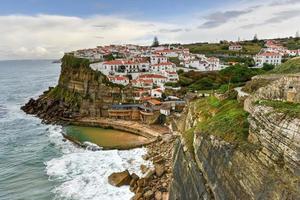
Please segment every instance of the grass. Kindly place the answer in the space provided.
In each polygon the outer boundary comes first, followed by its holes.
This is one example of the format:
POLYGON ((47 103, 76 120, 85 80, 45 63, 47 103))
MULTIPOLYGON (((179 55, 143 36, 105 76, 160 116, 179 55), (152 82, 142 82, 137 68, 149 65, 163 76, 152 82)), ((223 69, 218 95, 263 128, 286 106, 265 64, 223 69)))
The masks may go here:
POLYGON ((221 139, 231 143, 238 144, 241 146, 245 146, 247 144, 247 140, 249 131, 249 124, 247 119, 248 113, 244 111, 243 106, 236 100, 228 99, 221 101, 216 98, 212 96, 204 99, 197 100, 194 104, 196 107, 197 122, 196 126, 184 132, 182 136, 183 136, 187 144, 188 149, 192 154, 194 153, 193 142, 194 134, 207 134, 216 136, 221 139))
POLYGON ((289 116, 294 117, 300 118, 300 105, 299 103, 285 102, 273 100, 261 100, 256 102, 257 105, 262 105, 274 108, 276 112, 283 113, 289 116))
POLYGON ((230 51, 228 50, 229 46, 229 44, 213 43, 200 43, 184 45, 186 47, 184 48, 189 48, 192 53, 196 53, 210 55, 220 55, 220 54, 236 56, 234 55, 254 55, 258 53, 262 47, 263 46, 259 43, 249 42, 241 42, 243 49, 242 51, 230 51))
POLYGON ((228 99, 221 101, 214 97, 210 97, 206 99, 200 100, 198 107, 200 114, 202 119, 200 121, 197 125, 195 131, 201 133, 205 133, 214 135, 219 137, 223 139, 228 142, 242 142, 247 140, 248 135, 248 131, 249 125, 247 119, 248 113, 244 111, 243 106, 236 100, 228 99))
POLYGON ((269 72, 272 73, 280 74, 289 73, 296 73, 300 72, 300 58, 298 57, 291 59, 287 61, 279 66, 275 68, 271 71, 269 72))

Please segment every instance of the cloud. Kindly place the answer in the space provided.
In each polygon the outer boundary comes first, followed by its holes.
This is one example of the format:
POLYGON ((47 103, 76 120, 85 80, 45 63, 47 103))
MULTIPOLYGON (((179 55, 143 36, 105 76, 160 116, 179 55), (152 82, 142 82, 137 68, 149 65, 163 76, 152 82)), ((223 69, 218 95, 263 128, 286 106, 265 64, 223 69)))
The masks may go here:
POLYGON ((160 29, 159 32, 164 33, 172 33, 184 31, 183 30, 182 28, 177 28, 175 29, 160 29))
POLYGON ((248 8, 245 10, 231 10, 223 12, 216 12, 204 17, 207 21, 200 26, 198 27, 201 28, 214 28, 219 26, 229 21, 230 20, 238 17, 251 12, 255 9, 253 8, 248 8))
POLYGON ((1 37, 0 54, 0 59, 18 59, 59 58, 66 52, 82 48, 88 48, 100 45, 134 43, 144 45, 151 44, 154 36, 156 35, 161 43, 188 43, 205 41, 212 42, 216 42, 220 40, 237 40, 239 36, 242 39, 251 39, 256 32, 260 38, 284 37, 294 35, 300 28, 295 26, 299 24, 300 18, 300 5, 296 2, 285 4, 274 4, 274 1, 269 0, 262 4, 260 0, 253 3, 246 0, 244 4, 236 5, 234 10, 232 6, 219 8, 202 13, 200 17, 195 17, 196 13, 189 13, 171 21, 163 21, 132 19, 123 16, 103 15, 84 17, 49 15, 14 15, 0 16, 0 33, 1 37))

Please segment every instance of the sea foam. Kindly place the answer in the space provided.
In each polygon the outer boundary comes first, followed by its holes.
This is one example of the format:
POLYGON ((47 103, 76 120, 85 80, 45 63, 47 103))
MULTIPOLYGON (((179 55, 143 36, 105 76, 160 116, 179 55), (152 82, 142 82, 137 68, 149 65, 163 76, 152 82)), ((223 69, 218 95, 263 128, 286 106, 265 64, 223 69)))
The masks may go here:
POLYGON ((117 188, 109 184, 107 178, 112 173, 122 171, 127 169, 131 172, 134 172, 141 176, 140 167, 141 164, 151 165, 140 157, 146 153, 146 149, 141 148, 125 151, 111 150, 105 151, 101 150, 97 151, 91 151, 77 147, 68 141, 63 142, 62 129, 60 126, 51 126, 48 130, 51 143, 62 152, 62 156, 51 160, 45 163, 46 167, 46 171, 49 177, 49 181, 54 180, 59 183, 52 191, 56 197, 55 199, 59 199, 102 200, 123 200, 130 199, 133 195, 127 186, 117 188))

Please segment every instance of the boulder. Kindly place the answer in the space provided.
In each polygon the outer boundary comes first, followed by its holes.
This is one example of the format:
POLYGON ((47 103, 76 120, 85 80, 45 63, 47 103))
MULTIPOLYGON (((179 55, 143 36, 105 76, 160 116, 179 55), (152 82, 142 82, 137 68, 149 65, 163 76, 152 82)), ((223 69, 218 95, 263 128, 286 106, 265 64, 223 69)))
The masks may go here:
POLYGON ((148 191, 144 193, 143 197, 146 199, 152 199, 154 195, 155 194, 151 191, 153 190, 148 190, 148 191))
POLYGON ((165 173, 165 169, 163 165, 156 164, 155 167, 155 172, 158 177, 160 177, 165 173))
POLYGON ((155 200, 161 200, 162 198, 162 192, 158 191, 156 191, 155 194, 155 200))
POLYGON ((152 169, 148 170, 147 174, 145 176, 146 179, 148 179, 152 178, 155 173, 155 170, 150 170, 152 169))
POLYGON ((108 178, 108 182, 112 185, 118 187, 120 187, 124 185, 130 185, 130 182, 132 178, 131 177, 128 170, 126 170, 122 172, 112 173, 108 178))
POLYGON ((139 176, 137 174, 133 173, 132 172, 131 177, 133 180, 138 180, 139 178, 139 176))
POLYGON ((134 195, 135 196, 130 199, 132 200, 140 200, 138 199, 142 198, 142 193, 137 193, 134 195))

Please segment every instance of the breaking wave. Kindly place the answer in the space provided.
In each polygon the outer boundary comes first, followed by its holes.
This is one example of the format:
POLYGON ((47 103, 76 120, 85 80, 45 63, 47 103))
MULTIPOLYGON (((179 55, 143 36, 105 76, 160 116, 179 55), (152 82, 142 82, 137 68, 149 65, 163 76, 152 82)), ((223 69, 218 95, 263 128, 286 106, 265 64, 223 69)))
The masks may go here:
POLYGON ((46 167, 46 171, 50 181, 54 181, 59 183, 52 191, 55 195, 55 199, 101 200, 119 200, 130 199, 133 195, 127 186, 117 188, 109 184, 107 178, 111 173, 121 171, 127 169, 131 172, 134 172, 141 176, 140 165, 143 164, 150 165, 144 161, 141 156, 146 153, 146 149, 142 148, 124 151, 114 150, 103 151, 101 148, 94 144, 88 143, 88 147, 84 149, 77 147, 70 142, 63 139, 62 132, 62 127, 58 126, 51 126, 48 130, 50 140, 52 144, 62 153, 61 157, 55 158, 45 163, 46 167))

